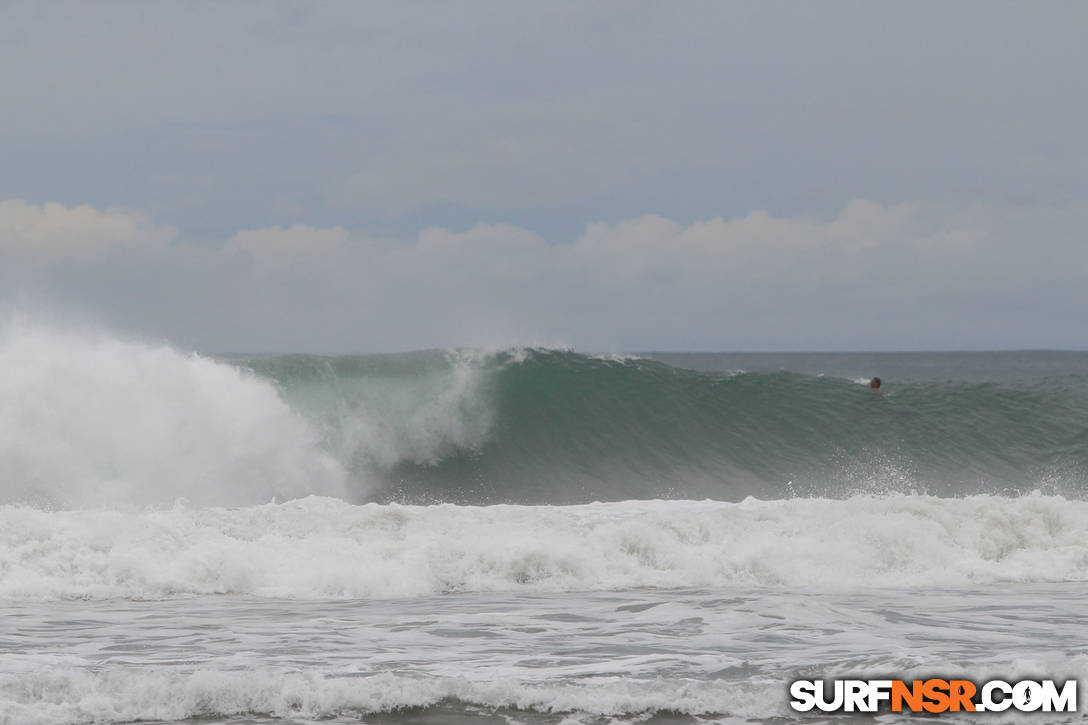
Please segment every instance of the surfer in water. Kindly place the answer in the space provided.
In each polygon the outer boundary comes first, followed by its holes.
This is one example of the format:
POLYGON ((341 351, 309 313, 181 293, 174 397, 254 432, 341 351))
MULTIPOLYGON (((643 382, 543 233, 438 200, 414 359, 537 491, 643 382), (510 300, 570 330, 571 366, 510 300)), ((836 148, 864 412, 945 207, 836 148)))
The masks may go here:
POLYGON ((879 377, 873 377, 870 382, 869 385, 870 388, 877 392, 880 392, 882 382, 879 377))

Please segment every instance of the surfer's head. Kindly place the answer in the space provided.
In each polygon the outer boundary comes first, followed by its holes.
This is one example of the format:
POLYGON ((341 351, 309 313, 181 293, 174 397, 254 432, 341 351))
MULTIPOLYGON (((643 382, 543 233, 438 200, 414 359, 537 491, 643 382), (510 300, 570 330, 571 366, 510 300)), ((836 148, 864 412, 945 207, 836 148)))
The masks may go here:
POLYGON ((872 389, 879 389, 881 386, 881 379, 878 377, 873 377, 869 384, 872 389))

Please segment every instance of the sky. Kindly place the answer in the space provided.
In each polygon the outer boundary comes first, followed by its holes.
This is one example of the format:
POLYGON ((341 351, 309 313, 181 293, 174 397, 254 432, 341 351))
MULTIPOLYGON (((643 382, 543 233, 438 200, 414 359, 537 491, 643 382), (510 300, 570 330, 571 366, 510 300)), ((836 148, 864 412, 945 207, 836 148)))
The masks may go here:
POLYGON ((453 346, 556 345, 589 351, 714 350, 1088 349, 1088 4, 1077 2, 481 2, 0 3, 0 315, 94 322, 117 332, 206 352, 374 352, 453 346))

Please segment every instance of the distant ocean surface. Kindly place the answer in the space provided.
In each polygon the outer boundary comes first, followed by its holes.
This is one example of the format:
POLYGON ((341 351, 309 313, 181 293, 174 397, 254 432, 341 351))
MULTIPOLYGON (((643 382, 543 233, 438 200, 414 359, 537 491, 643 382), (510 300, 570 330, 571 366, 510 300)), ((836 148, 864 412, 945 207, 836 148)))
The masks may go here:
MULTIPOLYGON (((1088 352, 591 355, 551 349, 455 350, 360 356, 205 356, 105 336, 69 333, 23 324, 0 331, 0 725, 92 723, 461 723, 529 724, 874 722, 874 718, 793 713, 787 687, 792 679, 955 676, 970 679, 1081 679, 1081 714, 942 714, 941 722, 1083 722, 1088 678, 1088 352), (866 387, 873 374, 885 381, 882 394, 866 387)), ((887 713, 875 722, 925 721, 887 713)))

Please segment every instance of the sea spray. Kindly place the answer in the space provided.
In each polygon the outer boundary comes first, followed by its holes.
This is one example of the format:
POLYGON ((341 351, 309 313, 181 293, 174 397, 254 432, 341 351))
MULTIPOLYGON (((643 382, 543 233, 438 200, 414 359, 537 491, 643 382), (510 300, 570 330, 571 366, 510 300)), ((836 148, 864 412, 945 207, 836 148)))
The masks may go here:
POLYGON ((271 380, 261 379, 239 367, 161 345, 148 345, 95 334, 78 334, 16 324, 0 333, 0 500, 58 507, 169 503, 180 496, 198 504, 248 504, 318 493, 344 495, 344 468, 323 448, 311 423, 284 403, 271 380))
POLYGON ((432 468, 450 457, 477 452, 491 433, 495 406, 490 385, 493 373, 511 361, 507 350, 497 354, 470 350, 449 350, 387 355, 325 357, 304 355, 250 358, 238 357, 229 360, 275 383, 283 398, 317 426, 328 449, 357 470, 387 471, 402 463, 432 468))

